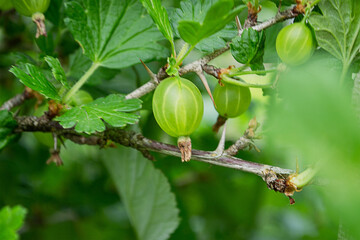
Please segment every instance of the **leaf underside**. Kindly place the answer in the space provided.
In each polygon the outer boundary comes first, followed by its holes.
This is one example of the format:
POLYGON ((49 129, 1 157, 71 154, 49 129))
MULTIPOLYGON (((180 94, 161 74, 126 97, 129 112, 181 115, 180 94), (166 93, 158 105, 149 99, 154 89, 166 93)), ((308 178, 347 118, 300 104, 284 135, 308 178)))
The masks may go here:
POLYGON ((104 162, 112 178, 124 204, 129 217, 139 240, 164 240, 168 239, 170 235, 177 227, 179 223, 178 210, 176 206, 175 196, 171 192, 169 182, 161 171, 155 169, 153 163, 146 159, 136 150, 118 146, 118 149, 108 149, 104 152, 104 162))
POLYGON ((322 14, 312 14, 309 20, 315 31, 317 41, 319 46, 343 62, 344 66, 349 66, 360 54, 360 1, 344 0, 322 0, 319 4, 322 14))

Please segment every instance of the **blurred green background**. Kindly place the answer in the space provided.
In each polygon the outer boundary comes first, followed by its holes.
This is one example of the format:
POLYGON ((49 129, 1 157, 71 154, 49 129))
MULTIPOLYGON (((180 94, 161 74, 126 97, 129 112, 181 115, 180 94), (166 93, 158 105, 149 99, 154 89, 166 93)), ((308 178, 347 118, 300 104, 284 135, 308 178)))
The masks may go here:
MULTIPOLYGON (((10 145, 0 153, 0 208, 6 205, 21 205, 28 209, 25 226, 21 229, 21 239, 29 240, 72 239, 86 240, 135 239, 135 233, 131 226, 123 204, 117 193, 113 182, 103 163, 106 157, 106 149, 101 150, 97 147, 80 146, 67 141, 60 154, 65 166, 46 165, 46 161, 49 157, 49 146, 44 145, 31 133, 24 133, 18 143, 10 145)), ((202 240, 225 239, 277 240, 282 239, 336 239, 338 227, 337 217, 328 217, 335 213, 329 212, 323 196, 323 186, 313 185, 295 195, 296 205, 290 205, 288 198, 281 194, 268 190, 262 179, 254 175, 194 161, 184 164, 177 158, 153 153, 156 159, 154 165, 168 177, 172 190, 175 194, 180 213, 181 223, 170 239, 193 239, 202 240)), ((79 64, 79 47, 70 34, 61 23, 61 9, 57 6, 62 1, 52 1, 48 14, 49 42, 34 41, 35 27, 29 18, 21 17, 13 10, 0 13, 0 103, 23 91, 23 85, 8 72, 10 67, 20 61, 36 61, 45 54, 58 57, 68 74, 69 78, 75 81, 81 68, 90 62, 83 58, 84 65, 79 64)), ((142 66, 139 64, 127 69, 117 70, 99 69, 94 76, 84 88, 96 98, 111 93, 127 93, 148 81, 148 77, 142 66)), ((221 134, 214 134, 210 129, 216 120, 217 114, 200 80, 193 73, 185 76, 194 81, 203 94, 205 102, 205 113, 200 128, 192 135, 193 149, 215 150, 221 134)), ((226 146, 230 145, 243 134, 249 120, 255 116, 261 124, 265 121, 271 97, 263 95, 261 90, 252 90, 253 99, 249 110, 241 117, 229 120, 226 146)), ((256 141, 257 146, 263 151, 241 151, 237 156, 246 160, 295 169, 296 163, 296 155, 289 159, 277 149, 266 155, 265 141, 256 141)), ((172 144, 176 144, 176 139, 168 137, 157 125, 151 111, 151 95, 143 97, 144 103, 140 125, 142 133, 147 137, 172 144)), ((268 30, 268 47, 266 58, 274 59, 273 41, 280 26, 274 26, 268 30)), ((225 53, 211 64, 224 68, 236 64, 229 53, 225 53)), ((33 114, 35 101, 31 100, 17 110, 21 114, 28 115, 33 114)), ((155 72, 166 62, 149 62, 149 67, 155 72)), ((191 61, 202 55, 195 51, 186 61, 191 61)), ((207 76, 212 90, 217 82, 214 78, 207 76)), ((179 6, 178 1, 166 1, 167 6, 179 6)), ((300 162, 300 166, 303 170, 309 164, 300 162)))

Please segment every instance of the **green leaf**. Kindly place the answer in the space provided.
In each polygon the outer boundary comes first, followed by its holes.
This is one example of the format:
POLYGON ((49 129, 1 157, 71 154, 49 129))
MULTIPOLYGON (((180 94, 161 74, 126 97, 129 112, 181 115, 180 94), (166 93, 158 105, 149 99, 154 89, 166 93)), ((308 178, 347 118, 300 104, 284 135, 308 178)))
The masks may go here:
POLYGON ((51 70, 55 79, 59 81, 65 88, 69 89, 69 85, 64 71, 58 59, 50 56, 48 56, 44 58, 45 60, 51 68, 51 70))
POLYGON ((143 240, 163 240, 168 239, 170 235, 177 227, 179 223, 178 210, 176 206, 175 195, 171 193, 170 186, 168 181, 161 171, 155 169, 153 163, 145 158, 136 150, 123 147, 119 147, 116 149, 106 149, 104 163, 110 174, 120 195, 132 224, 135 229, 138 239, 143 240))
POLYGON ((168 39, 172 46, 174 46, 172 29, 170 23, 166 9, 161 5, 161 0, 141 0, 141 1, 143 5, 147 10, 147 11, 157 26, 159 30, 164 36, 167 40, 168 39))
POLYGON ((224 28, 230 21, 234 19, 236 15, 246 8, 244 5, 237 7, 233 9, 234 4, 233 0, 220 0, 216 1, 204 1, 204 3, 187 1, 181 4, 181 10, 177 10, 175 14, 182 16, 181 20, 178 23, 178 27, 177 27, 180 37, 186 42, 194 46, 202 40, 216 33, 224 28))
MULTIPOLYGON (((191 19, 195 18, 199 21, 205 17, 204 13, 210 8, 214 0, 208 1, 201 3, 201 1, 196 1, 186 0, 181 2, 181 8, 177 9, 172 7, 169 12, 170 17, 172 26, 176 37, 180 37, 180 36, 177 30, 179 21, 186 19, 191 19)), ((231 23, 226 25, 223 29, 209 37, 200 41, 195 48, 201 51, 206 53, 210 53, 222 48, 226 46, 226 43, 236 36, 237 30, 235 23, 231 23)))
POLYGON ((360 55, 360 1, 344 0, 323 0, 318 4, 323 14, 323 15, 316 13, 312 14, 309 20, 314 29, 319 46, 324 49, 343 62, 345 68, 349 67, 356 57, 360 55))
POLYGON ((137 122, 139 118, 139 116, 131 112, 141 109, 141 100, 137 99, 132 99, 126 100, 123 95, 112 94, 104 98, 99 98, 92 102, 84 105, 72 108, 54 120, 59 121, 64 128, 71 128, 75 126, 75 130, 78 132, 83 132, 89 134, 97 132, 102 132, 106 129, 104 121, 114 127, 123 127, 129 124, 133 124, 137 122))
POLYGON ((17 139, 19 135, 12 132, 17 127, 17 123, 14 119, 11 113, 5 110, 1 110, 3 111, 0 111, 0 150, 1 150, 8 144, 16 140, 18 140, 17 139))
POLYGON ((71 1, 66 4, 66 16, 65 23, 73 35, 76 41, 78 41, 86 55, 94 62, 106 67, 113 68, 124 68, 139 63, 139 59, 146 61, 165 58, 168 54, 168 50, 156 42, 163 39, 163 37, 154 25, 149 16, 145 15, 140 2, 136 0, 81 0, 79 1, 71 1))
POLYGON ((20 229, 24 222, 25 216, 27 212, 28 211, 24 208, 20 206, 16 206, 12 208, 11 209, 9 206, 3 207, 0 212, 0 239, 3 240, 15 240, 19 239, 17 232, 20 229))
POLYGON ((232 43, 230 45, 231 52, 233 56, 237 61, 241 63, 250 65, 251 69, 255 71, 264 69, 263 61, 264 51, 265 39, 265 35, 264 31, 259 32, 251 28, 248 28, 243 31, 242 35, 237 37, 233 39, 232 43))
POLYGON ((46 97, 51 99, 60 101, 61 99, 57 92, 56 88, 48 81, 43 73, 35 66, 31 64, 28 63, 26 64, 21 65, 22 68, 14 66, 9 70, 12 73, 25 85, 30 88, 38 92, 46 97))
POLYGON ((205 53, 211 53, 215 51, 216 50, 226 47, 226 43, 228 42, 235 37, 236 37, 237 33, 237 29, 235 25, 236 24, 227 24, 223 29, 209 37, 200 41, 196 46, 196 50, 197 49, 205 53))

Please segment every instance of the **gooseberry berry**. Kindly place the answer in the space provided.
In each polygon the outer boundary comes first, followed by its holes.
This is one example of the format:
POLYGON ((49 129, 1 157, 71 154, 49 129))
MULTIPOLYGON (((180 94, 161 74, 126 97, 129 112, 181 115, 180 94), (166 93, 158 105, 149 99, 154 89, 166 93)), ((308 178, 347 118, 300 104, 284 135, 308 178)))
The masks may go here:
POLYGON ((249 88, 235 85, 233 84, 225 83, 222 87, 219 83, 215 88, 213 93, 214 101, 216 105, 216 109, 221 116, 227 118, 234 118, 239 116, 247 110, 250 104, 251 100, 251 94, 249 88))
POLYGON ((152 103, 154 116, 161 129, 171 136, 178 137, 178 145, 182 154, 182 161, 189 161, 191 157, 191 142, 189 135, 195 131, 200 124, 203 114, 203 102, 201 94, 198 88, 193 83, 186 79, 178 77, 169 77, 161 82, 156 89, 154 94, 152 103))
POLYGON ((51 0, 12 0, 12 2, 17 12, 18 12, 22 15, 30 17, 34 14, 37 13, 44 13, 48 8, 50 1, 51 0))
POLYGON ((33 22, 37 25, 36 39, 37 38, 41 36, 47 36, 45 22, 45 17, 43 13, 48 9, 50 2, 50 0, 12 0, 12 2, 16 10, 21 14, 28 17, 32 17, 33 22))
POLYGON ((311 30, 302 22, 298 22, 287 26, 282 29, 279 33, 276 40, 276 49, 279 56, 281 60, 285 63, 289 65, 294 65, 292 66, 300 65, 306 62, 312 55, 314 51, 315 46, 311 30))

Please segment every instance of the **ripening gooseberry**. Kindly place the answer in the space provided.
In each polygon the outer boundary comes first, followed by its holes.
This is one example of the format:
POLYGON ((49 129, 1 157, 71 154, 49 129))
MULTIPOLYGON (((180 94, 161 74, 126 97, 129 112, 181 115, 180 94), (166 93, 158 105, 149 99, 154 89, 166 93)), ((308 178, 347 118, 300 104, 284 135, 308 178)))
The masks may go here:
POLYGON ((249 88, 235 85, 227 83, 225 83, 222 87, 219 83, 216 87, 213 94, 215 105, 216 103, 216 109, 221 116, 227 118, 234 118, 239 116, 247 110, 250 104, 251 100, 251 94, 249 88))
POLYGON ((276 49, 279 56, 281 60, 285 63, 289 65, 295 66, 300 65, 304 63, 309 60, 313 53, 315 48, 315 44, 313 38, 311 30, 303 23, 298 22, 287 26, 282 29, 279 33, 276 40, 276 49))
POLYGON ((156 89, 153 98, 153 112, 156 120, 160 127, 169 135, 178 138, 178 145, 182 154, 182 161, 189 161, 191 157, 191 142, 189 135, 195 131, 200 124, 203 114, 203 102, 201 94, 197 87, 193 83, 186 79, 178 77, 169 77, 161 82, 156 89))

